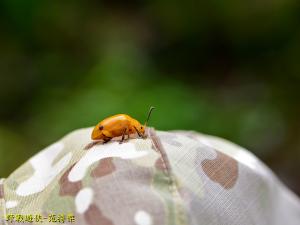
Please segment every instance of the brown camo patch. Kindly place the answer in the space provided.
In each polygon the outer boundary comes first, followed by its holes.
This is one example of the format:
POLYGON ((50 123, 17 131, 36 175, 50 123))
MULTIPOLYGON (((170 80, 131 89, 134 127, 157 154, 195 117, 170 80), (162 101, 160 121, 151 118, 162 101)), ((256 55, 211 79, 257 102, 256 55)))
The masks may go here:
POLYGON ((67 195, 76 196, 76 195, 82 187, 82 182, 80 181, 74 182, 70 182, 68 178, 68 176, 70 172, 75 165, 77 163, 74 163, 62 176, 59 181, 60 187, 59 195, 63 196, 67 195))
POLYGON ((217 151, 217 156, 215 159, 209 160, 211 159, 206 159, 201 162, 202 168, 206 175, 213 181, 219 183, 223 188, 228 189, 232 188, 235 184, 237 180, 238 176, 238 162, 234 159, 231 157, 227 155, 217 151))
POLYGON ((91 225, 113 225, 113 222, 108 218, 103 215, 101 211, 96 205, 93 204, 89 206, 88 210, 84 213, 84 217, 88 224, 91 225))
POLYGON ((107 158, 101 159, 96 168, 92 170, 91 175, 93 177, 100 177, 113 173, 116 169, 116 168, 113 162, 113 158, 111 157, 107 158))

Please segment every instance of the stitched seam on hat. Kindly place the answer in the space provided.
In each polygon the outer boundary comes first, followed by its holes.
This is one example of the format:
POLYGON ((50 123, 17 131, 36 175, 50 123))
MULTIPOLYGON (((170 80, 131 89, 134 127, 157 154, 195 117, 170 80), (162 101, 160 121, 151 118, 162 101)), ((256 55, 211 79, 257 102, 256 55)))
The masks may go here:
POLYGON ((179 222, 181 225, 186 224, 184 209, 182 201, 182 199, 180 196, 177 185, 176 180, 172 172, 172 169, 165 150, 161 143, 161 142, 154 129, 153 128, 149 128, 148 132, 150 135, 150 137, 154 146, 159 153, 160 153, 162 162, 163 163, 164 171, 167 176, 169 180, 168 184, 169 183, 168 187, 171 193, 171 194, 174 198, 175 204, 175 208, 178 213, 178 218, 179 222))
POLYGON ((2 197, 0 200, 1 201, 2 209, 0 209, 1 210, 3 211, 0 214, 1 215, 2 213, 3 217, 4 218, 0 218, 0 222, 4 221, 2 222, 4 223, 2 224, 7 225, 6 216, 6 203, 4 193, 4 180, 6 179, 0 179, 0 186, 1 184, 2 188, 0 188, 0 194, 2 197))

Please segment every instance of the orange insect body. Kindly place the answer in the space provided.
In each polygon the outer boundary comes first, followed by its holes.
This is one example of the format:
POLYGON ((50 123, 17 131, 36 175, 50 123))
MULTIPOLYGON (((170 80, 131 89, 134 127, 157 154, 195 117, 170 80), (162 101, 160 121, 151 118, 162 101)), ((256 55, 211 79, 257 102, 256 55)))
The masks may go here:
POLYGON ((145 129, 151 113, 154 108, 155 107, 151 107, 145 125, 141 125, 141 123, 128 115, 124 114, 118 114, 107 118, 98 123, 95 127, 92 133, 91 138, 94 140, 104 140, 104 142, 106 142, 115 137, 122 136, 122 141, 127 133, 128 139, 130 134, 135 134, 136 132, 139 136, 144 137, 145 135, 145 129))
POLYGON ((126 133, 131 134, 136 133, 136 129, 138 129, 140 133, 144 135, 145 130, 144 126, 140 124, 140 122, 125 114, 118 114, 113 116, 112 116, 105 119, 98 124, 97 124, 92 133, 92 139, 95 140, 103 139, 104 140, 110 138, 116 137, 122 135, 125 129, 127 129, 126 133))

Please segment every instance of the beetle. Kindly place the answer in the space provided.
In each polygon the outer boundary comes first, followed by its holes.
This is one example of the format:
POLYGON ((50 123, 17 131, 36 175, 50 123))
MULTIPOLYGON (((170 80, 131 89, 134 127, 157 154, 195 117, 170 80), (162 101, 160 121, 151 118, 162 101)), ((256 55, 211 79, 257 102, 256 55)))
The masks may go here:
POLYGON ((135 119, 125 114, 118 114, 107 118, 98 123, 94 128, 91 135, 91 139, 96 140, 103 140, 104 142, 105 143, 109 141, 113 138, 115 137, 122 136, 120 143, 124 142, 125 136, 127 133, 127 139, 129 139, 129 135, 137 133, 139 137, 145 138, 145 129, 149 120, 151 114, 153 109, 155 109, 154 107, 150 107, 148 114, 147 119, 144 125, 141 125, 141 123, 135 119))

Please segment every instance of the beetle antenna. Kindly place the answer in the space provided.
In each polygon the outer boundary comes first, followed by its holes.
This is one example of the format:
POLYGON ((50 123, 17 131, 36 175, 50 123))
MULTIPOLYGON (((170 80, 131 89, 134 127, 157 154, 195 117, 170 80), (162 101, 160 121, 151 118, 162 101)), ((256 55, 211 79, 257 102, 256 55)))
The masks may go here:
POLYGON ((156 108, 152 106, 151 106, 148 113, 147 119, 144 125, 146 127, 148 123, 150 116, 153 110, 154 109, 156 108))

